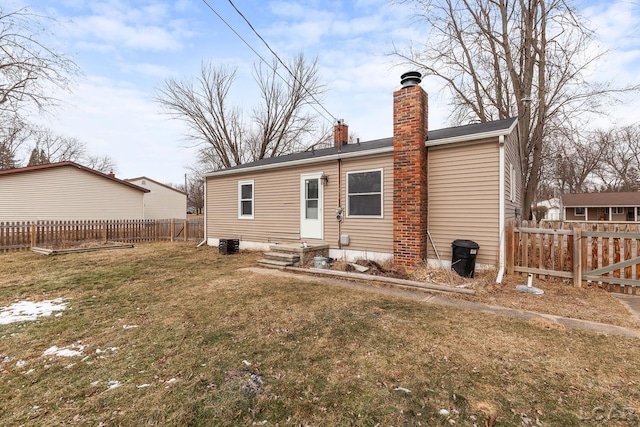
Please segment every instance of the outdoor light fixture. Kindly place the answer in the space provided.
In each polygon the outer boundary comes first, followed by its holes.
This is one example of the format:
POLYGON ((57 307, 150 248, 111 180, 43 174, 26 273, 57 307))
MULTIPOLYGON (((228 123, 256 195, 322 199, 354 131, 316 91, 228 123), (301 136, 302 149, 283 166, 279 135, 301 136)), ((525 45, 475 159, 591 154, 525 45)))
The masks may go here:
POLYGON ((328 177, 329 179, 328 175, 327 175, 323 173, 320 178, 322 182, 323 185, 326 185, 328 182, 328 177))

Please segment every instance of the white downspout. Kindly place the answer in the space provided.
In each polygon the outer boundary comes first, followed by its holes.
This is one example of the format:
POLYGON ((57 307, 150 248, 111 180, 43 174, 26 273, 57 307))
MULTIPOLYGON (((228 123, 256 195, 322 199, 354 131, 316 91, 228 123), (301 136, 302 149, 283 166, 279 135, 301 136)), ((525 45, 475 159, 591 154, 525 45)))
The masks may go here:
POLYGON ((204 232, 203 241, 196 247, 199 247, 206 243, 207 243, 207 180, 205 176, 204 183, 204 204, 203 208, 204 218, 204 232))
POLYGON ((504 147, 505 139, 504 135, 500 135, 499 138, 499 212, 499 228, 500 232, 499 247, 499 259, 498 272, 496 280, 497 283, 501 283, 504 274, 505 266, 505 256, 506 252, 505 245, 505 232, 506 228, 505 213, 506 194, 505 189, 505 156, 504 147))

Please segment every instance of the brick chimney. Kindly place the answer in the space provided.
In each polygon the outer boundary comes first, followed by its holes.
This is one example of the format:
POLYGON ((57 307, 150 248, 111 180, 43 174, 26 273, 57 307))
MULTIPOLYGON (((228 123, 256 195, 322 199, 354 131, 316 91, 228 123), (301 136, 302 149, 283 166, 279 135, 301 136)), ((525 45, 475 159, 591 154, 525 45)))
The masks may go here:
POLYGON ((394 93, 394 185, 393 190, 394 222, 394 264, 400 268, 410 268, 427 258, 427 150, 425 145, 428 129, 428 98, 426 92, 420 87, 421 77, 420 72, 408 72, 401 76, 402 88, 394 93))
POLYGON ((341 151, 342 145, 346 145, 348 142, 348 126, 345 124, 343 119, 339 119, 334 127, 334 147, 338 147, 338 151, 341 151))

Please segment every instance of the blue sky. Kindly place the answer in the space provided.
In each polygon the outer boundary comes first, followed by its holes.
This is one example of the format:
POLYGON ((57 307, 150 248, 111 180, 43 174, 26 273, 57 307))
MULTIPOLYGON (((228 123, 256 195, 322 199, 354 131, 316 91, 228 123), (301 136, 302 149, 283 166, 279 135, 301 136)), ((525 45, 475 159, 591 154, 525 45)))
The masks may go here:
MULTIPOLYGON (((254 107, 255 85, 250 71, 259 58, 218 19, 202 0, 36 0, 35 4, 21 0, 7 0, 4 7, 26 5, 59 21, 53 29, 58 49, 69 53, 83 71, 72 94, 59 94, 64 103, 55 113, 41 118, 42 122, 60 134, 76 137, 85 142, 92 154, 110 156, 118 163, 117 175, 123 179, 144 175, 164 183, 183 182, 186 166, 193 163, 196 151, 184 139, 185 129, 181 123, 169 119, 151 99, 155 90, 166 77, 183 77, 197 74, 203 59, 238 67, 238 79, 232 89, 235 104, 247 111, 254 107)), ((345 119, 350 131, 365 140, 392 136, 392 92, 398 88, 400 75, 407 68, 394 66, 393 59, 386 55, 393 43, 402 46, 420 38, 419 29, 411 26, 411 10, 384 0, 305 0, 297 1, 235 0, 236 4, 281 57, 289 58, 302 50, 308 58, 318 57, 321 75, 328 88, 323 104, 335 117, 345 119)), ((577 3, 590 20, 603 46, 616 50, 607 60, 607 67, 594 72, 620 81, 640 83, 640 5, 634 0, 592 0, 577 3)), ((272 59, 266 49, 226 0, 207 0, 264 58, 272 59)), ((426 79, 423 84, 430 96, 429 126, 433 129, 448 126, 446 101, 438 82, 426 79)), ((621 123, 628 124, 639 121, 636 103, 617 106, 613 116, 621 123)))

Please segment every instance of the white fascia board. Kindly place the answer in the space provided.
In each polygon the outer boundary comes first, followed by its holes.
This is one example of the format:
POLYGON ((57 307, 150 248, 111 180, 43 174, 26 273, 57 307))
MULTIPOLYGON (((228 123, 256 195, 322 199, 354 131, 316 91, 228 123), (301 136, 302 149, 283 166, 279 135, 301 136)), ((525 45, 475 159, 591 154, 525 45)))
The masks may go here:
POLYGON ((237 169, 216 171, 203 175, 206 177, 210 177, 228 175, 248 172, 259 171, 310 164, 312 164, 340 159, 344 159, 367 156, 393 152, 393 146, 389 146, 372 150, 367 150, 350 153, 338 153, 331 155, 314 158, 304 159, 293 161, 262 165, 237 169))
POLYGON ((427 141, 426 144, 427 147, 431 147, 455 143, 486 139, 491 138, 497 138, 506 136, 510 134, 517 125, 517 120, 514 120, 513 124, 509 128, 505 129, 501 129, 489 132, 471 134, 435 140, 436 141, 427 141))

